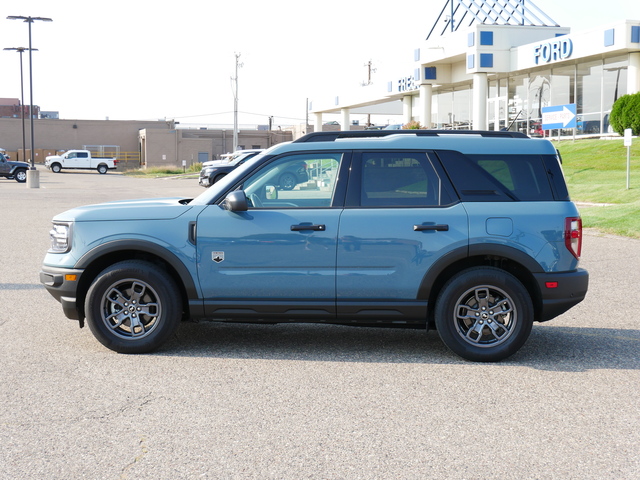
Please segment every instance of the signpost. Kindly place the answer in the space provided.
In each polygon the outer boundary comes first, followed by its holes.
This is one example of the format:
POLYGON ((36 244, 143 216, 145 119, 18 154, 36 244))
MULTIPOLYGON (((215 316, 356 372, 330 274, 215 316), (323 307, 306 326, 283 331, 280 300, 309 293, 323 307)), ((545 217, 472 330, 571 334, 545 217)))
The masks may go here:
POLYGON ((561 105, 546 107, 542 107, 542 130, 548 130, 576 128, 577 124, 576 118, 576 104, 567 104, 565 105, 561 105))
POLYGON ((632 144, 632 129, 625 129, 624 134, 624 144, 627 148, 627 176, 626 189, 629 190, 630 188, 630 148, 632 144))

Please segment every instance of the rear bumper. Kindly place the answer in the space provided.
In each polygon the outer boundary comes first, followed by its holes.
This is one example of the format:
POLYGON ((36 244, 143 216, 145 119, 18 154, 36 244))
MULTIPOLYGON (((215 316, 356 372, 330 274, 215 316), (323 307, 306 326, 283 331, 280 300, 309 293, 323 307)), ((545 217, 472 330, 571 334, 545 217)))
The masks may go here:
POLYGON ((71 269, 43 266, 40 272, 40 280, 50 294, 61 303, 64 314, 67 318, 75 320, 80 320, 84 318, 84 314, 77 304, 77 291, 79 283, 83 270, 77 269, 71 269), (70 280, 71 275, 75 275, 75 280, 70 280))
POLYGON ((585 298, 588 289, 589 275, 587 271, 583 269, 578 269, 572 272, 554 273, 542 273, 534 274, 538 286, 541 293, 542 307, 538 320, 542 322, 550 320, 560 315, 579 303, 585 298))

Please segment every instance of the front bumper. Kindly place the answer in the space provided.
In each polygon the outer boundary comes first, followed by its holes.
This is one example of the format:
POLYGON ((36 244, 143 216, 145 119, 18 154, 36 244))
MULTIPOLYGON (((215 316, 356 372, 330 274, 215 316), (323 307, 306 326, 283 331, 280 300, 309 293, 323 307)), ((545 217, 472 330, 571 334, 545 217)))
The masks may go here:
POLYGON ((205 176, 207 177, 199 177, 199 185, 205 187, 209 187, 210 185, 210 180, 209 176, 205 176))
POLYGON ((583 269, 578 269, 572 272, 554 273, 540 273, 534 274, 538 286, 541 293, 542 307, 538 320, 542 322, 550 320, 560 315, 579 303, 585 298, 588 288, 589 275, 587 271, 583 269))
POLYGON ((64 314, 67 318, 75 320, 81 320, 85 317, 82 307, 77 305, 77 292, 80 279, 84 270, 78 269, 72 269, 43 266, 40 272, 40 280, 50 294, 61 303, 64 314), (75 280, 70 279, 74 276, 75 280))

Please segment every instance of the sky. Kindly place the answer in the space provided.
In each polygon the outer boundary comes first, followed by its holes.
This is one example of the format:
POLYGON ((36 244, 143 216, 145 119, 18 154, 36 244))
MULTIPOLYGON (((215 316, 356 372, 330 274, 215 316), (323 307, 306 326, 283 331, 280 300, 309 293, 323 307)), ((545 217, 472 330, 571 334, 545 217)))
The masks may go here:
MULTIPOLYGON (((45 111, 58 111, 62 119, 160 120, 173 119, 183 124, 229 125, 233 123, 235 65, 239 53, 238 86, 238 116, 240 125, 267 124, 271 115, 275 125, 304 124, 308 99, 338 95, 361 86, 367 80, 369 60, 373 65, 372 83, 380 85, 413 72, 413 51, 421 45, 445 4, 445 0, 415 0, 408 2, 369 0, 274 1, 260 0, 163 2, 147 0, 0 0, 0 47, 28 47, 28 24, 6 16, 48 17, 54 21, 32 23, 33 70, 34 103, 45 111)), ((640 2, 636 0, 532 0, 534 4, 559 24, 576 32, 624 19, 640 20, 640 2)), ((0 50, 0 98, 20 98, 20 65, 18 52, 0 50)), ((25 104, 29 104, 28 57, 24 55, 25 104)))

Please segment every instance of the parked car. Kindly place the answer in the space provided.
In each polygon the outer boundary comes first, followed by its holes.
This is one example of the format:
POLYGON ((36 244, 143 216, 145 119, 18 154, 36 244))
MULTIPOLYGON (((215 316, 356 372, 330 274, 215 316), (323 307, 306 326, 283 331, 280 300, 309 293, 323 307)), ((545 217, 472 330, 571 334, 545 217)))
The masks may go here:
POLYGON ((27 176, 27 171, 29 168, 29 164, 25 162, 10 161, 8 156, 0 152, 0 177, 4 177, 10 179, 15 179, 17 182, 22 183, 26 182, 27 176))
POLYGON ((576 206, 570 201, 556 148, 547 140, 529 138, 518 132, 494 132, 414 130, 392 131, 318 132, 275 146, 237 168, 194 199, 172 198, 108 203, 71 209, 54 217, 51 242, 40 273, 41 283, 61 303, 65 316, 87 324, 99 342, 118 353, 144 353, 160 348, 173 334, 182 318, 267 323, 301 321, 360 326, 407 326, 424 329, 434 325, 444 344, 461 357, 475 361, 499 361, 517 352, 529 337, 533 324, 555 318, 585 299, 589 273, 578 267, 582 246, 582 223, 576 206), (277 189, 283 174, 304 163, 314 170, 314 188, 277 189))
POLYGON ((235 160, 239 157, 243 157, 247 155, 255 156, 255 155, 264 151, 264 149, 244 149, 242 150, 238 150, 230 154, 226 154, 222 155, 223 158, 219 160, 214 160, 203 162, 202 165, 203 168, 209 166, 227 163, 229 163, 235 160))
POLYGON ((234 169, 263 151, 262 149, 258 150, 252 150, 237 152, 228 159, 204 162, 199 177, 199 185, 205 187, 209 187, 222 178, 234 169))
MULTIPOLYGON (((226 176, 230 172, 250 159, 258 155, 261 152, 252 152, 244 155, 240 155, 236 157, 230 162, 221 162, 203 168, 200 173, 199 184, 204 187, 209 187, 226 176)), ((298 185, 308 181, 307 164, 304 162, 299 162, 288 167, 285 171, 281 172, 280 176, 274 180, 274 185, 283 190, 292 190, 298 185)))

